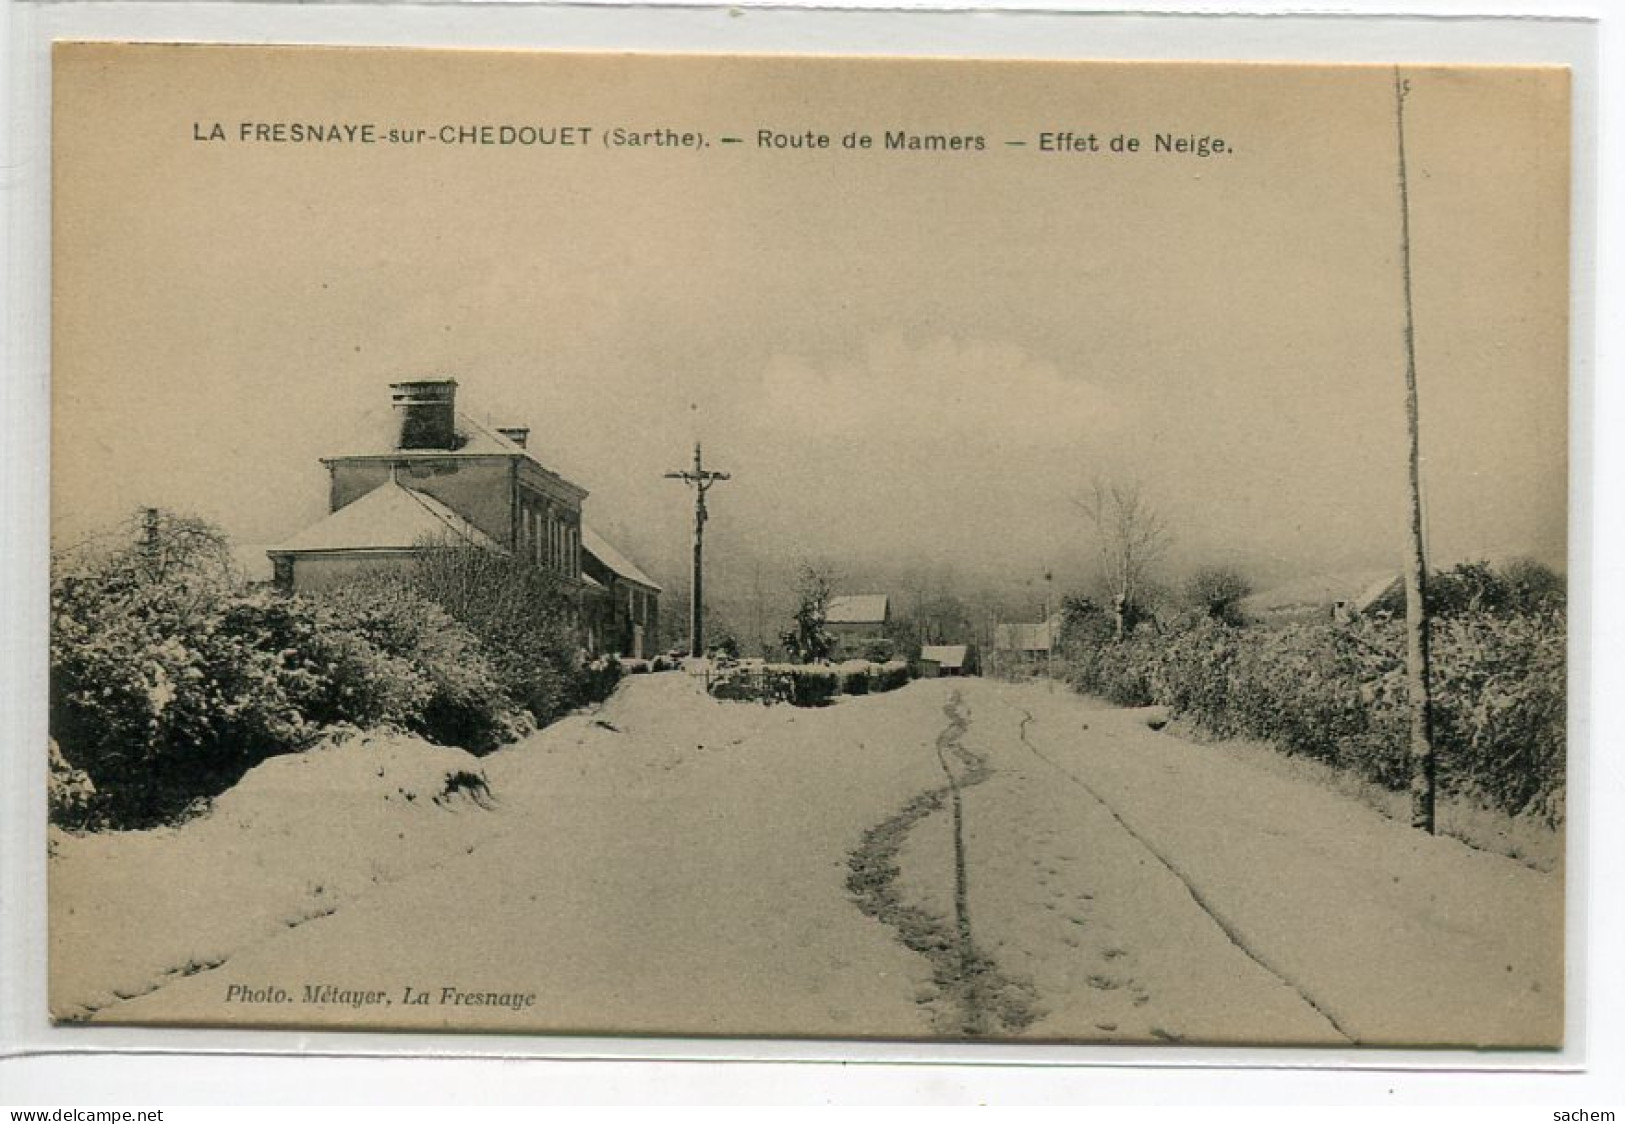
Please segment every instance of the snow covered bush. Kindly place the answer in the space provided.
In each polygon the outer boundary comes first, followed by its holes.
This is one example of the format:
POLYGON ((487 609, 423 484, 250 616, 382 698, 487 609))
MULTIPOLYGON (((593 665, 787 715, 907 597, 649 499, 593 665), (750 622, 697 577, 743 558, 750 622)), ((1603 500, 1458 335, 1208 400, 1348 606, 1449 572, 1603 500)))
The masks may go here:
POLYGON ((582 702, 593 701, 596 691, 612 689, 619 672, 605 685, 605 675, 586 675, 579 656, 572 605, 553 574, 523 559, 472 546, 443 547, 422 550, 405 579, 408 588, 437 604, 478 639, 506 695, 529 711, 539 725, 551 722, 582 702))
POLYGON ((49 745, 49 816, 51 823, 74 829, 87 826, 94 814, 97 794, 93 783, 83 771, 75 768, 63 757, 56 741, 51 739, 49 745))
POLYGON ((167 519, 153 523, 140 544, 110 551, 84 551, 56 560, 51 584, 51 729, 67 761, 90 776, 103 811, 122 823, 150 823, 175 816, 198 797, 221 791, 265 756, 302 744, 312 733, 291 697, 303 686, 299 656, 243 623, 268 607, 273 594, 239 589, 221 561, 224 541, 190 521, 167 519))
POLYGON ((304 598, 246 585, 232 571, 222 535, 198 521, 160 514, 148 521, 136 542, 71 552, 54 559, 51 587, 50 723, 65 763, 87 775, 91 793, 72 807, 56 802, 59 824, 137 826, 172 820, 201 798, 218 795, 264 758, 312 745, 332 725, 395 726, 475 750, 493 748, 512 735, 515 705, 475 637, 436 606, 405 588, 378 586, 304 598))
POLYGON ((1499 618, 1468 616, 1445 621, 1434 633, 1436 740, 1441 746, 1444 783, 1465 792, 1482 795, 1493 807, 1535 813, 1549 823, 1561 822, 1564 814, 1564 781, 1566 769, 1566 627, 1563 613, 1545 612, 1499 618))
POLYGON ((1117 644, 1108 641, 1092 645, 1081 645, 1066 665, 1065 675, 1069 683, 1080 692, 1097 695, 1123 706, 1144 706, 1154 701, 1150 679, 1150 662, 1155 654, 1154 640, 1135 633, 1117 644))
POLYGON ((345 721, 359 726, 394 725, 419 734, 431 741, 483 754, 510 740, 525 726, 517 705, 504 688, 497 669, 476 637, 439 607, 401 582, 382 581, 341 587, 312 598, 314 627, 305 641, 322 662, 327 693, 304 702, 306 717, 326 722, 345 721))

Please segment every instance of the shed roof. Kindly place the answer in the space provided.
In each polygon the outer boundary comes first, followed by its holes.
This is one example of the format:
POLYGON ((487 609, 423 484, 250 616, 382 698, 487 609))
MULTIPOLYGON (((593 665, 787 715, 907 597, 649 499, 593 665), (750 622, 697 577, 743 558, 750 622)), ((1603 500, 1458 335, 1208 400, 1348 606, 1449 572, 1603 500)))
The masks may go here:
POLYGON ((855 624, 884 623, 889 619, 889 597, 884 594, 862 594, 858 595, 843 595, 832 597, 827 605, 826 618, 827 623, 855 624))
POLYGON ((968 645, 924 645, 921 650, 921 659, 937 663, 941 668, 964 668, 968 651, 968 645))
POLYGON ((649 577, 634 563, 610 544, 589 526, 583 524, 581 528, 581 546, 608 569, 623 579, 660 591, 661 587, 649 577))
POLYGON ((390 480, 296 534, 284 543, 269 549, 270 554, 286 553, 410 549, 439 539, 500 550, 500 545, 440 501, 390 480))

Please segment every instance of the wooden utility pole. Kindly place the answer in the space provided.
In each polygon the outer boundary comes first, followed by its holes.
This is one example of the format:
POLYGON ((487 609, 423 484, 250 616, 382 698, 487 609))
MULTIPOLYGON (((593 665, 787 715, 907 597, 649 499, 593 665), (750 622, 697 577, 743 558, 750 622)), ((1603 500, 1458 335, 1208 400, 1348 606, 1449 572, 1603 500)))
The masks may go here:
POLYGON ((1405 148, 1404 107, 1409 88, 1396 65, 1394 72, 1398 150, 1398 177, 1401 219, 1401 256, 1405 312, 1406 406, 1409 442, 1408 464, 1409 526, 1406 573, 1407 664, 1410 705, 1411 826, 1435 833, 1436 764, 1432 741, 1429 623, 1426 602, 1427 579, 1421 489, 1418 387, 1416 365, 1410 238, 1408 179, 1405 148))
POLYGON ((693 535, 693 562, 691 586, 690 627, 690 655, 694 657, 704 656, 703 620, 703 546, 704 526, 708 518, 706 500, 706 494, 716 482, 731 479, 728 473, 705 470, 703 466, 701 446, 697 440, 694 449, 693 470, 668 472, 663 475, 668 479, 680 479, 695 490, 695 511, 693 535))

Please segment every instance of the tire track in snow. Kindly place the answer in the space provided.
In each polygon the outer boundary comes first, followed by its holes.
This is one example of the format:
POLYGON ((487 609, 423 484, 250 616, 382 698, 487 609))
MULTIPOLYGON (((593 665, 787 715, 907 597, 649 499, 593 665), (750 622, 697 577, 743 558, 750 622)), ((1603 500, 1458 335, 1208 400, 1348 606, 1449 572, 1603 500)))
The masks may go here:
POLYGON ((1235 925, 1220 913, 1187 875, 1141 833, 1091 785, 1038 748, 1028 736, 1028 726, 1037 720, 1030 711, 1001 698, 1001 703, 1023 715, 1019 727, 1019 740, 1030 752, 1081 789, 1112 817, 1115 822, 1165 869, 1179 881, 1195 904, 1203 911, 1234 946, 1256 964, 1294 992, 1338 1034, 1352 1044, 1359 1045, 1360 1039, 1347 1028, 1323 1005, 1311 996, 1303 986, 1249 945, 1235 925))
POLYGON ((974 941, 969 914, 968 869, 964 841, 963 789, 987 780, 994 773, 984 757, 964 747, 962 739, 969 726, 959 691, 953 691, 944 709, 950 723, 936 738, 935 753, 947 783, 919 794, 891 817, 865 832, 859 847, 849 855, 847 887, 861 911, 894 929, 904 946, 928 958, 937 991, 931 1002, 944 1001, 935 1020, 943 1032, 977 1038, 998 1030, 1021 1031, 1039 1016, 1036 991, 1030 983, 1007 977, 974 941), (954 919, 951 929, 943 918, 921 907, 903 902, 897 887, 899 850, 912 828, 928 815, 942 809, 945 799, 951 802, 954 880, 954 919), (956 774, 950 756, 963 771, 956 774))

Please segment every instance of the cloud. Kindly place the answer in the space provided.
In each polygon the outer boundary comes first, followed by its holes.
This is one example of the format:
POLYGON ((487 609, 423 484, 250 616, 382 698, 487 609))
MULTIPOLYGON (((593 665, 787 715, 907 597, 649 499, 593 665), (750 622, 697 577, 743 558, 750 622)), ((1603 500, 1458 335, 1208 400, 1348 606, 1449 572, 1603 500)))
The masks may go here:
POLYGON ((871 340, 858 355, 820 362, 782 354, 769 361, 755 396, 741 408, 743 426, 774 441, 785 439, 833 447, 882 445, 893 450, 935 454, 1015 456, 1076 446, 1080 440, 1117 429, 1123 414, 1107 390, 1015 345, 939 338, 918 345, 892 335, 871 340))

